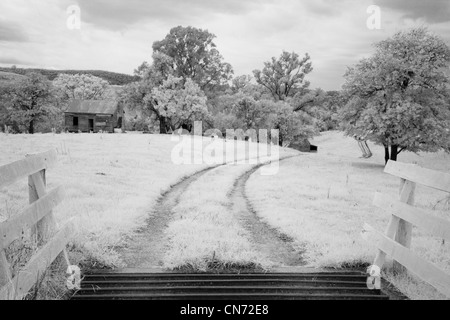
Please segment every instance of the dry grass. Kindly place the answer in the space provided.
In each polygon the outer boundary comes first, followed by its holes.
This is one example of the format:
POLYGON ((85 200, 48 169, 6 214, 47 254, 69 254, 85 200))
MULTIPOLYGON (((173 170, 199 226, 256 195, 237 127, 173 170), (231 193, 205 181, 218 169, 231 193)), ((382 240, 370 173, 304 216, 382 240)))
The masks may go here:
MULTIPOLYGON (((171 151, 175 144, 170 141, 170 136, 121 135, 93 135, 85 134, 75 135, 69 134, 49 135, 0 135, 0 165, 21 159, 27 154, 45 151, 53 148, 59 151, 58 165, 47 172, 48 189, 63 184, 67 193, 66 200, 54 211, 58 221, 63 222, 72 217, 78 217, 79 235, 74 241, 81 245, 106 265, 121 266, 121 261, 114 248, 121 245, 124 235, 129 233, 143 223, 149 210, 161 193, 168 189, 172 183, 192 173, 205 168, 205 165, 174 165, 170 160, 171 151)), ((12 216, 26 207, 28 201, 27 178, 0 191, 0 203, 5 204, 0 207, 0 221, 12 216)))
MULTIPOLYGON (((384 148, 371 146, 375 158, 368 160, 359 159, 361 154, 355 141, 335 132, 331 132, 319 137, 315 142, 319 147, 319 154, 306 155, 284 162, 278 175, 265 177, 258 175, 253 176, 247 186, 247 192, 255 208, 264 220, 284 233, 295 239, 297 245, 306 248, 306 259, 310 266, 337 268, 370 264, 377 250, 362 239, 360 234, 364 223, 368 223, 382 231, 386 229, 390 214, 371 205, 376 191, 394 195, 399 193, 399 179, 384 174, 384 148)), ((450 247, 448 243, 443 244, 442 239, 435 239, 415 228, 413 239, 413 248, 418 254, 450 272, 450 247)), ((448 194, 423 187, 418 187, 416 199, 417 206, 433 210, 432 214, 448 219, 450 215, 447 202, 448 194)), ((450 156, 446 154, 414 154, 406 153, 401 155, 399 161, 418 164, 422 166, 446 172, 450 171, 450 156)), ((407 279, 399 279, 394 281, 402 291, 412 298, 443 298, 427 286, 420 284, 420 290, 414 282, 407 279)))
MULTIPOLYGON (((26 154, 37 153, 57 148, 59 157, 57 166, 47 172, 48 189, 61 185, 65 187, 67 195, 66 199, 54 212, 60 224, 73 217, 78 217, 78 233, 73 242, 77 252, 73 262, 86 268, 93 267, 119 267, 123 265, 117 248, 122 245, 126 236, 143 224, 150 209, 162 193, 170 188, 171 184, 184 177, 205 168, 205 165, 189 165, 177 166, 171 162, 171 152, 176 143, 171 141, 171 136, 151 136, 131 134, 121 135, 80 134, 44 135, 8 135, 0 134, 0 165, 23 159, 26 154)), ((28 193, 27 178, 0 190, 0 223, 22 211, 28 204, 28 193)), ((26 263, 32 252, 30 244, 25 236, 24 242, 16 242, 7 250, 15 270, 26 263)))
MULTIPOLYGON (((128 134, 109 135, 105 134, 17 135, 8 135, 0 134, 0 165, 23 159, 26 154, 37 153, 57 148, 59 157, 57 166, 47 172, 48 189, 61 185, 65 186, 67 198, 54 212, 60 224, 73 217, 77 217, 78 232, 71 251, 72 262, 79 265, 84 269, 97 268, 116 268, 124 265, 118 250, 139 228, 143 226, 158 198, 175 183, 194 173, 205 169, 209 165, 176 165, 171 160, 172 151, 178 143, 171 140, 171 136, 128 134)), ((0 191, 0 222, 6 220, 23 210, 28 205, 28 193, 27 178, 0 191)), ((17 243, 9 249, 11 261, 19 261, 13 265, 18 268, 26 262, 31 254, 25 238, 25 242, 17 243)), ((236 146, 238 160, 247 158, 245 151, 247 144, 240 141, 236 146)), ((200 155, 202 146, 211 143, 210 139, 196 138, 200 141, 194 149, 194 154, 200 155)), ((235 142, 227 142, 225 146, 228 153, 235 148, 235 142)), ((58 298, 59 294, 52 294, 46 298, 58 298)), ((46 290, 43 284, 44 292, 51 292, 56 290, 46 290)), ((50 282, 53 277, 46 277, 50 282)), ((46 296, 39 293, 38 297, 46 296)))
MULTIPOLYGON (((229 194, 238 178, 252 169, 256 165, 244 164, 228 165, 214 169, 193 182, 183 194, 178 204, 174 209, 175 215, 166 232, 168 247, 164 260, 165 267, 171 269, 197 271, 222 271, 269 268, 270 264, 267 258, 252 245, 248 232, 233 213, 230 204, 229 194)), ((239 161, 249 156, 244 153, 246 143, 244 142, 239 150, 239 161)), ((280 149, 280 156, 298 154, 295 150, 280 149)))
POLYGON ((236 179, 251 168, 251 166, 242 165, 238 166, 227 166, 218 168, 206 174, 192 184, 183 195, 174 211, 176 215, 173 222, 169 225, 167 233, 169 248, 164 259, 165 267, 173 269, 189 269, 197 271, 206 271, 212 269, 226 269, 230 267, 264 264, 264 260, 253 247, 246 231, 241 225, 239 221, 234 218, 229 206, 227 194, 231 190, 236 179))
MULTIPOLYGON (((68 199, 55 211, 58 221, 62 223, 72 217, 79 217, 78 234, 70 250, 72 261, 84 269, 122 267, 122 261, 117 249, 143 224, 159 196, 184 177, 204 169, 206 165, 176 165, 171 162, 171 152, 176 143, 170 141, 170 136, 65 134, 59 135, 0 135, 0 165, 22 159, 27 154, 40 152, 55 148, 59 151, 59 161, 56 167, 48 171, 47 178, 50 188, 64 184, 68 199)), ((315 141, 320 147, 319 153, 285 161, 276 176, 253 175, 247 186, 247 191, 254 207, 265 221, 295 240, 297 245, 306 248, 306 258, 311 267, 338 267, 370 264, 376 251, 360 237, 361 226, 366 222, 381 230, 386 228, 390 214, 371 206, 373 196, 376 191, 398 194, 399 179, 383 174, 383 149, 373 146, 374 159, 362 160, 356 143, 338 133, 327 133, 315 141)), ((230 211, 226 194, 232 189, 234 181, 252 166, 239 165, 220 168, 205 175, 188 189, 176 210, 176 218, 167 230, 168 253, 165 258, 165 267, 192 270, 250 268, 267 265, 266 259, 253 247, 246 232, 230 211)), ((450 249, 448 244, 415 230, 414 237, 414 251, 450 272, 449 259, 450 249)), ((10 218, 25 208, 28 202, 27 180, 0 190, 0 222, 10 218)), ((418 187, 416 201, 418 206, 434 210, 433 214, 448 218, 450 214, 447 194, 418 187)), ((34 294, 28 298, 47 299, 64 297, 64 292, 60 290, 65 270, 54 266, 34 294)), ((427 286, 413 279, 392 278, 388 272, 387 277, 412 299, 437 299, 442 297, 427 286)), ((450 157, 445 154, 404 154, 399 161, 417 163, 422 166, 450 172, 450 157)), ((15 270, 24 264, 36 248, 26 241, 16 242, 7 251, 15 270)), ((238 151, 240 159, 246 157, 241 144, 238 151)))

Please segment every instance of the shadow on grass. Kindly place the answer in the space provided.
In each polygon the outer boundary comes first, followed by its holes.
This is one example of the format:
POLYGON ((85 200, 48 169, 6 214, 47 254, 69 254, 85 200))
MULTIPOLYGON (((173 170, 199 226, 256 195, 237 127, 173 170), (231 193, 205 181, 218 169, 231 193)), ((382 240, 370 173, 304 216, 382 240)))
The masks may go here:
POLYGON ((174 269, 173 271, 184 274, 239 274, 262 273, 266 273, 267 271, 259 265, 254 263, 243 264, 231 263, 225 263, 218 261, 211 261, 207 263, 206 270, 200 269, 195 266, 188 264, 174 269))
POLYGON ((378 163, 372 163, 358 162, 354 162, 350 164, 352 165, 350 166, 361 169, 375 169, 384 170, 385 166, 384 164, 378 163))

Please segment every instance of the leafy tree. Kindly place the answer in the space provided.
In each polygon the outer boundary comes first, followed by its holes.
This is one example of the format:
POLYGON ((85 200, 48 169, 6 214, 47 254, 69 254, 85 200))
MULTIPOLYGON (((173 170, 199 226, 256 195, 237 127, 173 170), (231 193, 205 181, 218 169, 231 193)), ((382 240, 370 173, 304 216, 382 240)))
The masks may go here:
POLYGON ((109 83, 103 79, 90 75, 84 74, 80 75, 76 74, 77 75, 60 74, 53 82, 54 87, 60 90, 61 98, 64 100, 101 100, 105 98, 108 92, 109 88, 109 83))
POLYGON ((136 69, 134 71, 135 76, 140 76, 138 77, 143 78, 149 70, 151 67, 151 65, 147 62, 145 61, 136 69))
POLYGON ((294 107, 294 111, 306 111, 310 108, 314 106, 321 105, 326 99, 326 95, 327 95, 325 91, 321 89, 310 90, 310 89, 305 88, 296 93, 294 97, 286 100, 294 107))
POLYGON ((237 118, 235 114, 231 113, 220 112, 214 116, 214 128, 220 130, 221 133, 222 131, 222 136, 225 137, 226 135, 226 131, 230 129, 237 130, 237 129, 241 129, 243 128, 243 124, 242 120, 237 118))
POLYGON ((127 85, 121 94, 119 100, 133 110, 139 110, 143 116, 149 119, 154 119, 160 123, 160 133, 165 134, 171 129, 166 118, 163 114, 160 113, 158 106, 158 102, 153 95, 153 90, 162 85, 170 77, 174 75, 174 72, 172 68, 172 58, 162 53, 153 53, 153 64, 149 65, 144 63, 136 70, 142 74, 142 78, 140 81, 127 85))
POLYGON ((208 96, 209 100, 208 100, 211 112, 215 115, 220 112, 230 113, 235 105, 244 97, 250 98, 255 101, 266 100, 272 100, 270 94, 267 94, 263 87, 259 85, 251 83, 252 76, 245 75, 244 76, 240 76, 233 79, 231 87, 230 87, 222 92, 218 92, 213 96, 208 96))
POLYGON ((251 85, 252 76, 248 75, 242 75, 232 79, 232 84, 231 88, 234 93, 236 93, 245 90, 245 88, 246 88, 251 85))
POLYGON ((259 84, 266 88, 276 101, 282 100, 283 101, 289 97, 293 97, 297 91, 309 87, 310 83, 305 80, 306 75, 312 72, 313 68, 308 53, 302 60, 296 52, 291 53, 284 51, 278 60, 274 56, 271 61, 264 63, 265 67, 261 70, 256 70, 253 72, 257 82, 259 84))
POLYGON ((339 112, 344 104, 341 93, 337 91, 330 91, 326 92, 320 89, 313 91, 303 96, 298 100, 294 100, 294 111, 303 111, 314 118, 320 131, 326 131, 338 129, 340 127, 339 122, 339 112))
POLYGON ((398 154, 405 150, 416 152, 420 151, 433 152, 443 149, 450 151, 448 144, 450 133, 448 129, 450 111, 447 104, 449 79, 444 72, 450 61, 450 50, 443 40, 431 34, 425 28, 419 28, 396 34, 391 38, 376 44, 376 52, 371 58, 361 60, 355 67, 349 69, 346 74, 345 92, 348 102, 341 112, 341 119, 345 125, 345 130, 348 135, 359 134, 385 147, 385 160, 397 160, 398 154))
POLYGON ((185 81, 181 78, 176 78, 172 76, 169 76, 168 80, 164 81, 162 85, 153 89, 151 96, 147 96, 146 98, 157 102, 155 106, 160 116, 164 117, 167 121, 167 125, 174 131, 180 128, 184 128, 191 132, 192 126, 194 121, 200 121, 207 117, 208 113, 206 104, 207 98, 196 83, 194 83, 190 78, 185 81))
POLYGON ((3 122, 8 123, 14 123, 23 128, 26 128, 30 134, 34 134, 36 122, 53 113, 56 112, 56 108, 52 105, 52 84, 46 77, 36 73, 29 73, 26 78, 19 80, 9 87, 5 88, 1 91, 1 103, 4 107, 2 114, 3 122))
POLYGON ((257 101, 252 97, 241 92, 236 95, 237 99, 232 108, 232 113, 241 121, 242 125, 241 129, 247 130, 252 129, 258 130, 261 129, 270 129, 270 121, 272 114, 276 112, 275 105, 272 101, 268 100, 263 100, 257 101))
POLYGON ((264 129, 270 130, 276 128, 280 133, 280 145, 287 146, 291 143, 299 140, 302 141, 310 138, 317 134, 318 132, 315 120, 305 112, 301 111, 295 111, 291 105, 284 101, 275 102, 272 100, 263 99, 258 101, 242 92, 232 95, 228 95, 227 98, 232 103, 231 107, 215 115, 215 120, 214 124, 216 128, 224 132, 228 129, 241 129, 245 131, 251 129, 257 130, 264 129))
POLYGON ((171 57, 159 52, 155 52, 153 55, 153 64, 147 68, 144 74, 143 79, 147 81, 152 86, 160 86, 171 76, 176 78, 176 74, 173 68, 173 60, 171 57))
POLYGON ((171 66, 175 73, 175 77, 189 78, 199 85, 202 90, 212 91, 215 87, 222 85, 231 79, 233 71, 230 64, 223 62, 223 58, 220 54, 213 40, 216 36, 205 30, 189 27, 183 27, 179 26, 171 29, 169 34, 164 39, 153 44, 153 49, 154 53, 161 53, 171 58, 171 66))
POLYGON ((304 112, 300 111, 295 112, 292 107, 292 106, 285 102, 276 102, 275 111, 271 120, 273 129, 279 130, 280 146, 289 146, 292 142, 307 140, 318 134, 318 130, 313 118, 304 112))
POLYGON ((209 101, 212 105, 210 109, 214 115, 221 112, 228 113, 232 112, 234 106, 242 96, 243 95, 236 94, 238 93, 234 94, 232 92, 228 92, 226 93, 221 95, 213 99, 210 98, 209 101))

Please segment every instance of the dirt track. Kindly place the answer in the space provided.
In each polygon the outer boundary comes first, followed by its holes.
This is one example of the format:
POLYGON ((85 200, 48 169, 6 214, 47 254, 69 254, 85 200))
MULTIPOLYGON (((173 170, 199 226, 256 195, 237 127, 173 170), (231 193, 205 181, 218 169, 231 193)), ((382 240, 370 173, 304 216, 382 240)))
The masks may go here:
POLYGON ((263 253, 274 263, 276 267, 297 266, 301 266, 305 264, 302 259, 302 252, 297 251, 292 245, 292 239, 272 228, 258 217, 247 198, 245 191, 245 187, 248 180, 261 166, 259 166, 243 175, 235 182, 233 190, 229 193, 230 205, 231 210, 237 219, 241 221, 243 226, 248 230, 251 235, 251 239, 256 248, 263 253))
POLYGON ((136 232, 136 235, 128 241, 128 246, 122 250, 122 257, 128 268, 140 268, 144 269, 158 267, 162 267, 162 260, 166 247, 164 232, 173 216, 173 209, 178 203, 181 195, 191 184, 209 171, 215 168, 209 168, 193 175, 175 185, 160 198, 152 212, 151 216, 146 220, 146 225, 136 232))
MULTIPOLYGON (((128 245, 121 251, 122 257, 128 268, 139 269, 160 268, 163 264, 162 260, 167 249, 167 244, 164 232, 173 218, 173 209, 179 202, 181 196, 186 189, 202 176, 215 169, 217 167, 207 169, 195 174, 175 185, 161 197, 144 226, 128 241, 128 245)), ((250 176, 264 165, 259 165, 236 179, 232 190, 227 194, 230 210, 249 233, 254 246, 277 267, 291 267, 304 265, 302 258, 302 253, 293 247, 291 239, 272 228, 260 219, 252 208, 245 194, 245 186, 250 176)), ((226 170, 226 165, 222 167, 226 170)))

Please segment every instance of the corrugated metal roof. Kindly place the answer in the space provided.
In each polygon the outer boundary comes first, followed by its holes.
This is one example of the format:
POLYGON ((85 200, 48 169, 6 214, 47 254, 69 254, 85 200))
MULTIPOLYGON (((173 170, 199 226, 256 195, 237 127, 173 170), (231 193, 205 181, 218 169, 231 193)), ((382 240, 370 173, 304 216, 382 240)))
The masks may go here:
POLYGON ((66 113, 77 113, 98 114, 113 114, 117 111, 118 105, 117 101, 111 100, 74 100, 69 103, 68 111, 67 109, 66 113))

